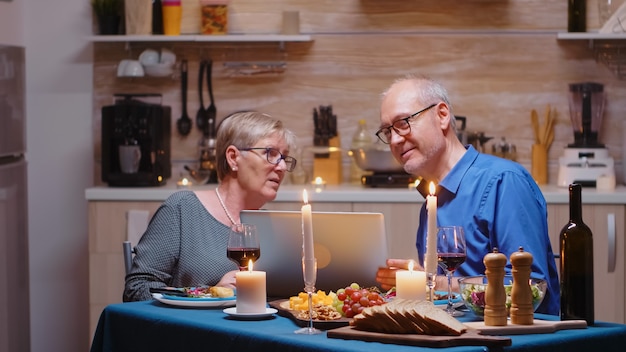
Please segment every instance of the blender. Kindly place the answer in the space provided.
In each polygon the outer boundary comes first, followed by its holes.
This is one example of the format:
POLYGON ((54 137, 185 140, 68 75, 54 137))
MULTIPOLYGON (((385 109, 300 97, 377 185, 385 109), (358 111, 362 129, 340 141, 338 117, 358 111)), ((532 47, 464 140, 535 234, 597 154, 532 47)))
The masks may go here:
POLYGON ((569 84, 569 109, 574 135, 574 143, 568 145, 564 152, 563 156, 559 158, 558 186, 567 188, 570 184, 577 183, 584 187, 595 187, 597 179, 602 176, 614 176, 614 160, 609 156, 608 149, 597 140, 603 116, 605 97, 602 84, 590 82, 569 84))

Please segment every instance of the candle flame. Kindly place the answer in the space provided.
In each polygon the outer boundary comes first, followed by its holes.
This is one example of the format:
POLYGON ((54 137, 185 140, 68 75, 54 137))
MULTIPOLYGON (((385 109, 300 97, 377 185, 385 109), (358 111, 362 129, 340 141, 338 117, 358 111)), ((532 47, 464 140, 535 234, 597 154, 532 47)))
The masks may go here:
POLYGON ((183 183, 181 184, 185 186, 188 185, 188 181, 189 182, 187 178, 183 178, 181 182, 183 183))
POLYGON ((253 261, 250 259, 248 263, 248 271, 251 272, 253 271, 253 261))
POLYGON ((308 197, 306 189, 304 190, 303 191, 303 198, 304 204, 308 204, 308 197))
POLYGON ((322 178, 320 177, 316 177, 314 182, 315 182, 316 185, 322 185, 324 182, 322 178))
POLYGON ((411 259, 411 261, 409 261, 408 268, 409 272, 412 272, 414 267, 414 263, 411 259))
POLYGON ((429 185, 429 189, 430 195, 434 195, 435 191, 436 191, 436 187, 434 183, 434 182, 431 181, 429 185))

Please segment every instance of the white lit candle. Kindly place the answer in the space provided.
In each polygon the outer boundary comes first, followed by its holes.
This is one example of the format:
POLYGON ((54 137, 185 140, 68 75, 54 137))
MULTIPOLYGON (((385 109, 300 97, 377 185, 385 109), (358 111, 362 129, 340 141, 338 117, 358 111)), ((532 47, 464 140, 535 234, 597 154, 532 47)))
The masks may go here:
POLYGON ((247 271, 238 271, 236 274, 236 285, 237 289, 236 302, 236 309, 237 313, 265 313, 266 309, 266 273, 262 271, 253 271, 253 263, 250 259, 247 271))
POLYGON ((430 182, 429 189, 430 193, 427 197, 427 239, 426 243, 425 268, 425 272, 429 274, 435 275, 437 271, 437 202, 437 198, 434 194, 436 189, 434 183, 430 182))
POLYGON ((302 219, 302 225, 303 247, 303 254, 304 260, 312 260, 315 258, 314 251, 313 230, 312 225, 312 210, 311 206, 308 202, 308 197, 305 189, 303 192, 303 198, 304 204, 301 209, 302 219))
POLYGON ((413 271, 413 260, 409 264, 409 270, 400 270, 396 271, 396 297, 402 299, 425 300, 426 296, 426 276, 424 271, 413 271))

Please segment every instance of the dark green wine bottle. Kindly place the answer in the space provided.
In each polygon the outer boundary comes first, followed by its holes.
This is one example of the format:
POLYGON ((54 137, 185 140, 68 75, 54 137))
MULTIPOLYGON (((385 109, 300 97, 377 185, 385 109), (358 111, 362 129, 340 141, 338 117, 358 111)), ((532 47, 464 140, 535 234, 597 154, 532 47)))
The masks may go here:
POLYGON ((594 324, 594 282, 593 259, 593 245, 592 232, 582 219, 582 213, 581 184, 570 184, 569 191, 570 220, 560 232, 560 272, 561 300, 560 304, 561 320, 585 320, 589 326, 594 324))
POLYGON ((568 0, 568 32, 586 32, 586 0, 568 0))

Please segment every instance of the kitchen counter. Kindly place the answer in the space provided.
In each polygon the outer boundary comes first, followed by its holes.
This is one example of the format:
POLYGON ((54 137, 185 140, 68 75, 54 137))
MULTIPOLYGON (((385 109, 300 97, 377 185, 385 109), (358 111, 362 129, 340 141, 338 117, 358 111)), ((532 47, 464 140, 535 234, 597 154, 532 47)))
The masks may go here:
MULTIPOLYGON (((368 188, 357 185, 345 184, 341 185, 327 185, 322 189, 317 189, 311 185, 282 185, 274 202, 302 202, 302 190, 306 187, 311 201, 324 202, 344 202, 369 203, 373 202, 404 203, 421 203, 425 200, 414 188, 368 188)), ((159 187, 131 188, 109 187, 95 187, 86 189, 85 196, 88 201, 164 201, 169 195, 178 190, 175 181, 170 180, 165 186, 159 187)), ((620 185, 613 191, 598 191, 594 188, 583 188, 582 198, 583 204, 626 204, 626 186, 620 185)), ((554 185, 549 185, 540 187, 548 204, 569 204, 568 190, 554 185)), ((193 186, 187 189, 195 190, 216 188, 212 185, 193 186)))

